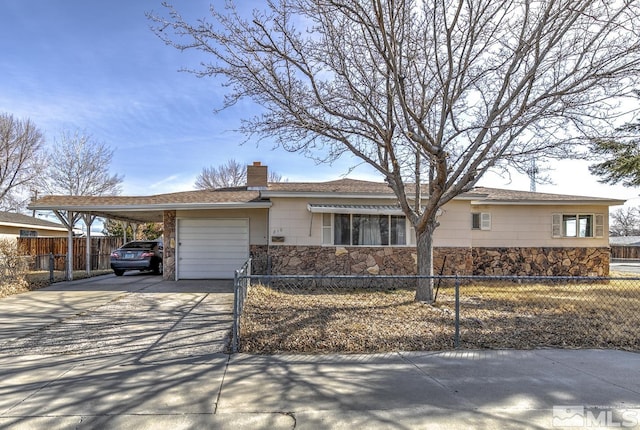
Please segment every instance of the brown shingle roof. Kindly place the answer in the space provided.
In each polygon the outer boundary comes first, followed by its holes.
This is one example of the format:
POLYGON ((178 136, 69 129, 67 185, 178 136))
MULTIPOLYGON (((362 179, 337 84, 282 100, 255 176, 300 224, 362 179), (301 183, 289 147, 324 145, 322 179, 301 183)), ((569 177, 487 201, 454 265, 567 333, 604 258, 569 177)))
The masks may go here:
POLYGON ((273 183, 269 183, 267 192, 315 193, 328 193, 351 194, 393 194, 392 189, 386 183, 349 179, 347 178, 338 180, 325 182, 311 182, 291 183, 287 182, 273 183))
MULTIPOLYGON (((385 182, 375 182, 352 179, 342 179, 328 182, 291 182, 270 183, 266 191, 248 190, 244 187, 213 190, 201 190, 144 196, 101 196, 97 197, 81 196, 45 196, 29 205, 29 209, 60 209, 81 210, 85 208, 93 208, 95 212, 116 208, 134 210, 141 208, 156 210, 170 209, 173 205, 177 208, 192 205, 193 207, 210 205, 214 207, 235 204, 239 205, 268 204, 268 197, 285 194, 298 195, 330 194, 336 197, 343 195, 357 195, 388 198, 395 197, 390 187, 385 182)), ((622 200, 507 190, 483 187, 477 187, 468 193, 463 194, 461 198, 471 199, 481 203, 521 203, 549 202, 567 203, 623 204, 622 200)), ((407 191, 411 196, 413 186, 408 184, 407 191)))
POLYGON ((594 197, 580 196, 557 194, 523 191, 510 190, 482 187, 475 187, 472 192, 475 194, 482 194, 485 196, 477 199, 487 203, 496 202, 581 202, 608 203, 623 202, 622 200, 594 197))

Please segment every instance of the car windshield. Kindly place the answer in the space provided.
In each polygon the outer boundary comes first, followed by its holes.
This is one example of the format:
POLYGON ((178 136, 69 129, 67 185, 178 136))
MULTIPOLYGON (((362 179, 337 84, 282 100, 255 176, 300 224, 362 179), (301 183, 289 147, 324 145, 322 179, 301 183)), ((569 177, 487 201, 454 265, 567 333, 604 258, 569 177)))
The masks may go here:
POLYGON ((124 245, 123 245, 121 249, 147 249, 155 247, 158 243, 154 241, 141 241, 139 242, 131 242, 124 245))

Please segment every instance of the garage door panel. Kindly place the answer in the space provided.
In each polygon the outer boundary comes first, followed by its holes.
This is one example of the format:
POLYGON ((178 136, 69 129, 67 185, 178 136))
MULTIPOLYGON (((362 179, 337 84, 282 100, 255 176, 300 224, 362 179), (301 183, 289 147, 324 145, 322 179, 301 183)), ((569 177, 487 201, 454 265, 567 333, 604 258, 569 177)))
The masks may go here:
POLYGON ((200 279, 233 278, 235 270, 241 266, 249 257, 249 228, 247 219, 179 219, 178 224, 178 278, 183 279, 200 279))
POLYGON ((183 233, 180 240, 200 239, 217 240, 236 240, 239 234, 247 234, 248 232, 246 229, 230 228, 226 231, 219 231, 215 232, 207 231, 203 229, 200 233, 193 232, 183 233))
POLYGON ((200 254, 205 254, 208 256, 221 256, 223 257, 229 254, 242 253, 244 254, 248 247, 248 244, 235 244, 233 245, 228 245, 224 247, 217 248, 213 248, 209 246, 186 247, 183 245, 181 249, 181 256, 190 255, 188 256, 196 257, 200 254))

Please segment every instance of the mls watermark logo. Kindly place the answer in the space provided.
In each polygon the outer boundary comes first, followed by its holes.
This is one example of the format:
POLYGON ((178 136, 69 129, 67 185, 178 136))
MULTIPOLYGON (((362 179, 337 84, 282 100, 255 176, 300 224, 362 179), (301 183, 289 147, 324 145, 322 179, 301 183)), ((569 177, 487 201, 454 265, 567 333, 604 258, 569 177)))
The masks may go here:
POLYGON ((640 422, 640 409, 624 409, 608 407, 590 407, 570 405, 565 405, 561 406, 553 406, 553 411, 552 426, 557 427, 592 428, 634 428, 638 426, 640 422))

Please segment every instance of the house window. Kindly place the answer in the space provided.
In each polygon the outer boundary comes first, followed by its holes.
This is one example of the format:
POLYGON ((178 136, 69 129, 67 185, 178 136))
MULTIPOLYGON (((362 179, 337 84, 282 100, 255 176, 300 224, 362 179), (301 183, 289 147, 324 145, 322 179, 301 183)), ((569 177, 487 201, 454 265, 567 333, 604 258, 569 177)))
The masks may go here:
MULTIPOLYGON (((392 215, 346 214, 333 214, 333 245, 364 246, 382 246, 407 245, 406 219, 404 216, 392 215)), ((325 228, 327 217, 330 221, 331 214, 324 214, 323 219, 323 244, 331 244, 326 241, 327 237, 327 232, 325 228)))
POLYGON ((600 214, 552 214, 552 237, 581 238, 604 237, 604 215, 600 214))
POLYGON ((491 230, 491 213, 472 213, 472 230, 491 230))
POLYGON ((20 237, 37 237, 38 235, 37 231, 33 230, 25 230, 21 229, 20 232, 20 237))

